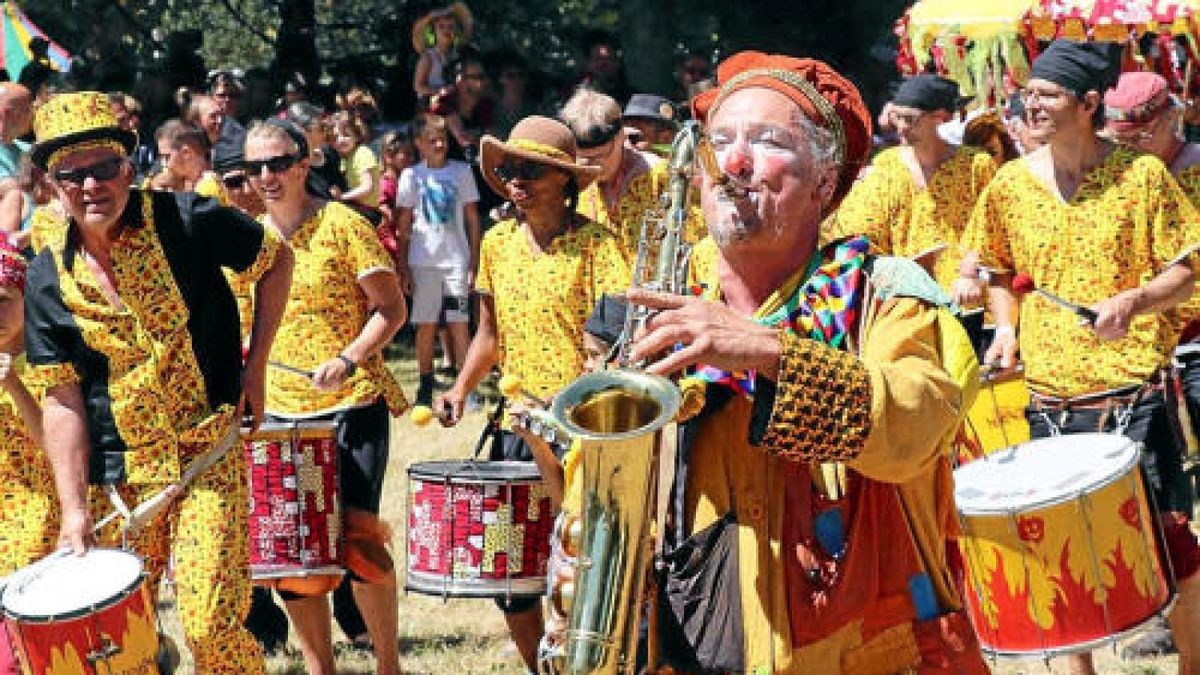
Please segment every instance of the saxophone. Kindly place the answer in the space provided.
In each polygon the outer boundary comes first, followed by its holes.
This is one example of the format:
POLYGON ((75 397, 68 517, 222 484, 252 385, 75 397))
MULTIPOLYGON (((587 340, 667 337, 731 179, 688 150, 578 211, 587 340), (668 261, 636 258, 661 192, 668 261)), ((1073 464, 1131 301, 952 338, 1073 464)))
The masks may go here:
MULTIPOLYGON (((661 430, 674 419, 682 401, 680 391, 670 379, 642 372, 631 360, 632 335, 650 318, 649 309, 629 305, 622 335, 613 348, 618 368, 591 373, 578 378, 555 397, 550 413, 555 425, 579 442, 582 490, 581 521, 560 527, 564 550, 576 558, 575 583, 551 590, 551 598, 570 618, 564 645, 542 659, 541 672, 577 675, 632 673, 635 666, 639 621, 646 578, 653 550, 652 524, 659 482, 659 445, 661 430)), ((690 122, 675 136, 669 160, 669 185, 657 210, 643 218, 631 285, 656 291, 684 293, 690 249, 682 237, 698 148, 706 143, 697 123, 690 122)))

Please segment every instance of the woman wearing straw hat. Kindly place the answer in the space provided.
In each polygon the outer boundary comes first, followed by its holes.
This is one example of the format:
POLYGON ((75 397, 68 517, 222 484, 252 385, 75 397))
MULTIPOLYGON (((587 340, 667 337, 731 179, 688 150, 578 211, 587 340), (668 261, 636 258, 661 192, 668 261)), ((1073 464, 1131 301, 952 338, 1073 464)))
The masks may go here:
POLYGON ((470 40, 472 28, 472 15, 464 2, 457 2, 451 5, 429 12, 413 23, 412 42, 415 51, 420 55, 414 75, 414 90, 418 98, 430 98, 449 85, 445 74, 446 68, 456 57, 458 48, 470 40))
MULTIPOLYGON (((481 296, 479 325, 455 385, 435 401, 435 409, 447 412, 444 423, 451 426, 459 421, 466 397, 494 366, 520 379, 525 389, 546 400, 582 373, 586 357, 581 347, 584 322, 598 299, 605 293, 626 290, 630 274, 614 237, 598 224, 575 211, 579 191, 595 179, 599 169, 576 164, 577 146, 572 132, 562 122, 533 115, 515 125, 506 143, 487 135, 481 141, 481 165, 484 179, 493 190, 515 203, 517 217, 496 224, 483 238, 476 284, 481 296)), ((535 598, 496 602, 505 613, 509 629, 528 669, 536 670, 536 649, 542 633, 541 611, 535 598)), ((532 461, 530 449, 514 434, 503 432, 491 459, 532 461)))

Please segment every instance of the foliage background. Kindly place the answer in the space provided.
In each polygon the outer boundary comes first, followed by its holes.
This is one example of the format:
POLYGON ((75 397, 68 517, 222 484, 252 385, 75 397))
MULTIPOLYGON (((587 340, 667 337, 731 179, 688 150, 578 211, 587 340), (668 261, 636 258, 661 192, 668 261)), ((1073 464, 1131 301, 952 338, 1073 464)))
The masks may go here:
MULTIPOLYGON (((410 25, 415 18, 445 1, 413 0, 17 0, 24 10, 56 40, 80 57, 79 75, 89 86, 128 90, 149 74, 163 72, 175 87, 211 67, 268 68, 267 85, 276 86, 290 69, 306 72, 336 86, 356 82, 371 83, 395 109, 403 109, 415 58, 410 43, 410 25), (196 64, 179 32, 191 30, 201 33, 203 65, 196 64)), ((885 83, 897 77, 888 57, 892 45, 891 22, 904 10, 904 0, 840 0, 836 2, 792 0, 468 0, 477 23, 474 42, 486 51, 505 47, 519 51, 552 82, 564 80, 577 70, 577 39, 589 28, 608 28, 621 37, 627 74, 636 89, 671 94, 674 60, 690 48, 721 56, 746 48, 819 57, 850 75, 862 88, 869 102, 876 105, 886 97, 885 83)))

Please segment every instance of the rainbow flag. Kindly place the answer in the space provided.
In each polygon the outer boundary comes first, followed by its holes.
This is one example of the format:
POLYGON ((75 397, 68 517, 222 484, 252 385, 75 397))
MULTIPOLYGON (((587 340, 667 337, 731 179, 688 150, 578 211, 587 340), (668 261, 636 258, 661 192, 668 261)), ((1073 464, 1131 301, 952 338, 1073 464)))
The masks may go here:
POLYGON ((11 79, 16 80, 24 66, 33 59, 28 42, 34 37, 42 37, 50 43, 48 54, 52 67, 61 72, 67 72, 70 68, 70 54, 60 45, 54 42, 37 26, 11 1, 4 1, 2 9, 3 48, 0 66, 7 70, 11 79))

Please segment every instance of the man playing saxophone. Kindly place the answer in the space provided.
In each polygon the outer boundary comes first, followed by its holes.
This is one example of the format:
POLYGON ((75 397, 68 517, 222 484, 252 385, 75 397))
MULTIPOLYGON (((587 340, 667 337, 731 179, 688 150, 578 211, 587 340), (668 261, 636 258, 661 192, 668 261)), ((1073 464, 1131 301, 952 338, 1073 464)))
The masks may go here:
POLYGON ((672 540, 685 543, 667 558, 696 549, 704 560, 689 571, 677 565, 667 572, 659 620, 660 660, 681 669, 755 673, 880 673, 903 672, 986 673, 974 634, 961 609, 944 551, 954 512, 949 467, 939 448, 959 420, 962 392, 940 363, 939 304, 947 299, 911 261, 867 256, 867 241, 857 237, 817 248, 819 224, 843 197, 871 147, 870 116, 853 84, 819 61, 743 51, 718 68, 718 86, 693 100, 694 116, 705 124, 719 172, 702 177, 701 200, 710 235, 693 251, 692 272, 704 290, 700 298, 630 290, 628 300, 657 311, 636 335, 631 360, 649 359, 651 374, 686 372, 708 381, 705 408, 683 427, 672 540))

